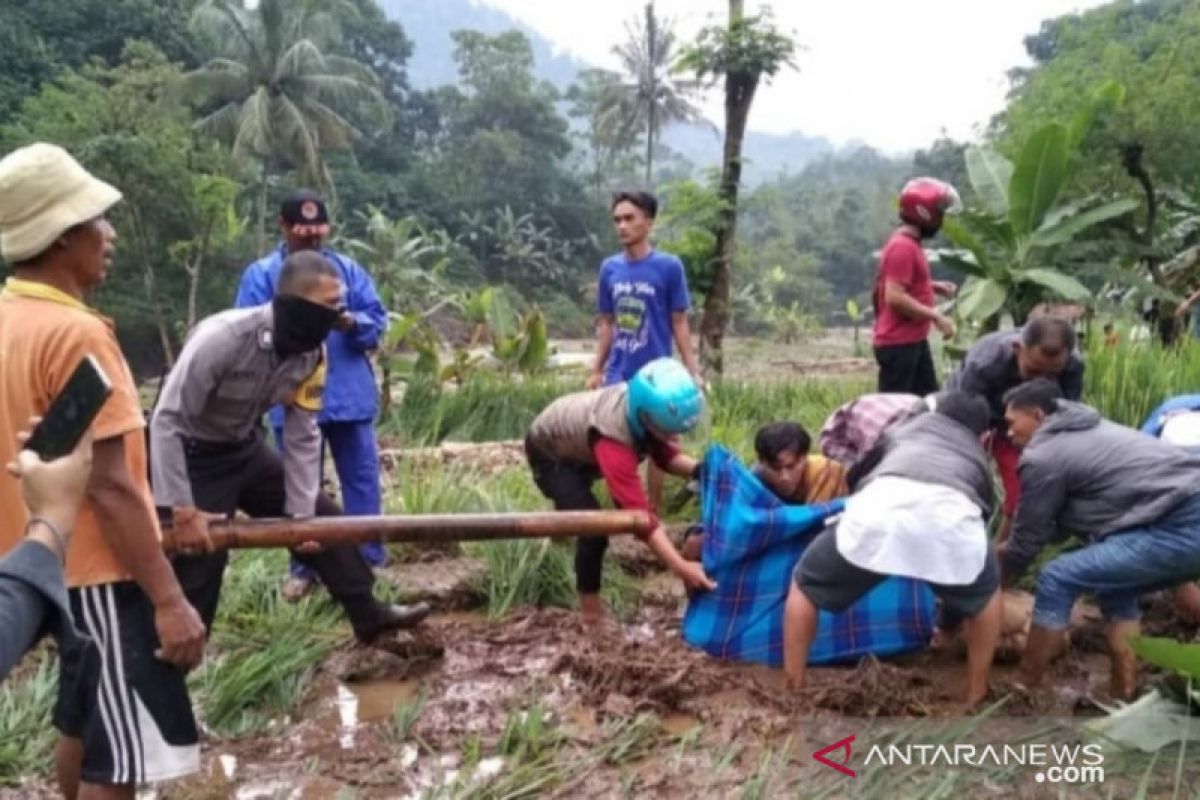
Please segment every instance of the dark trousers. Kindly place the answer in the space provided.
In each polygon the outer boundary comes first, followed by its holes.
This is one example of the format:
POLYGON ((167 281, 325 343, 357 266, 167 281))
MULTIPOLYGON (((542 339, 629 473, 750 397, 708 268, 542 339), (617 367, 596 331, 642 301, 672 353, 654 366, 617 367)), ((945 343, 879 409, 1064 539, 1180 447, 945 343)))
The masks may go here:
MULTIPOLYGON (((556 510, 567 511, 600 510, 601 505, 593 493, 592 486, 601 476, 597 468, 588 466, 559 463, 541 455, 526 441, 526 453, 535 483, 544 496, 552 501, 556 510)), ((608 536, 590 536, 576 538, 575 567, 577 591, 582 594, 594 594, 599 592, 601 587, 604 555, 608 547, 608 536)))
MULTIPOLYGON (((276 518, 284 516, 285 488, 282 460, 259 435, 248 442, 234 445, 197 443, 186 443, 188 468, 195 504, 201 511, 231 515, 239 510, 254 518, 276 518)), ((320 553, 304 554, 292 551, 292 556, 315 570, 331 595, 344 609, 356 634, 369 637, 378 626, 382 607, 373 595, 374 575, 355 545, 326 546, 320 553)), ((216 614, 228 553, 221 551, 205 555, 173 557, 173 565, 182 589, 210 630, 216 614)), ((341 516, 341 508, 325 495, 318 495, 316 516, 341 516)))
POLYGON ((939 386, 931 352, 927 341, 921 341, 916 343, 875 347, 874 352, 879 369, 878 380, 878 392, 883 393, 902 393, 923 396, 939 391, 939 386))

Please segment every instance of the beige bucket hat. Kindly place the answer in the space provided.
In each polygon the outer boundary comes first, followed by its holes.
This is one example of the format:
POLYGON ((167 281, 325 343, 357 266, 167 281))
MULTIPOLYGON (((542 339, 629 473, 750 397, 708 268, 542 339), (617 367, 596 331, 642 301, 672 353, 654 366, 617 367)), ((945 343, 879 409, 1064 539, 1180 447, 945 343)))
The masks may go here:
POLYGON ((123 197, 117 189, 91 175, 63 148, 45 143, 37 143, 13 151, 0 161, 0 255, 10 263, 19 263, 42 253, 66 230, 103 214, 123 197))

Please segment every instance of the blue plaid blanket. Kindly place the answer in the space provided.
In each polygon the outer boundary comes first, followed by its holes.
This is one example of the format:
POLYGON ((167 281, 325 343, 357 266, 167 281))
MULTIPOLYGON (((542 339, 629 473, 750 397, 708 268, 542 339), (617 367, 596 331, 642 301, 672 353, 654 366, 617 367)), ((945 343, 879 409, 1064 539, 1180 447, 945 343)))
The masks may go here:
MULTIPOLYGON (((785 505, 727 450, 715 445, 706 452, 702 482, 703 562, 706 573, 718 583, 717 590, 692 595, 683 622, 684 641, 718 658, 781 665, 783 658, 783 612, 794 568, 808 543, 821 531, 827 518, 842 511, 844 500, 805 506, 785 505)), ((854 661, 869 654, 884 656, 925 647, 932 633, 934 621, 934 596, 926 584, 907 578, 889 578, 843 613, 820 613, 818 633, 809 654, 810 665, 854 661)))

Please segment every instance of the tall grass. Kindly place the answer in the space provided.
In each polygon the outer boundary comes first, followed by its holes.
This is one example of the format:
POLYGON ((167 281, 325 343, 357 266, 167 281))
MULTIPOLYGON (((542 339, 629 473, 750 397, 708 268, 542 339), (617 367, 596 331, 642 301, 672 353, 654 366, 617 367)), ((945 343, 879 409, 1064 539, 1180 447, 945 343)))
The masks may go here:
POLYGON ((500 617, 521 606, 572 606, 575 598, 572 547, 548 539, 487 542, 469 545, 466 552, 481 558, 487 565, 487 574, 482 588, 487 600, 489 616, 500 617))
POLYGON ((467 441, 492 441, 521 438, 537 414, 556 397, 581 388, 578 377, 546 376, 517 378, 481 372, 473 375, 460 387, 448 386, 440 390, 425 382, 410 382, 402 401, 381 425, 381 431, 407 445, 435 444, 444 440, 467 441))
POLYGON ((754 434, 759 427, 773 421, 798 421, 815 436, 830 413, 843 403, 875 390, 873 378, 865 377, 803 381, 782 381, 767 383, 724 381, 715 383, 709 397, 707 423, 689 437, 689 445, 696 451, 711 441, 722 444, 746 457, 751 454, 754 434))
POLYGON ((57 691, 58 660, 54 651, 42 650, 38 656, 28 656, 37 659, 35 666, 23 665, 19 675, 11 676, 0 693, 0 785, 15 784, 21 776, 47 773, 52 763, 50 755, 56 735, 51 723, 51 711, 57 691))
POLYGON ((282 550, 248 551, 235 554, 225 577, 220 608, 203 666, 189 680, 201 716, 207 726, 219 734, 236 736, 257 732, 290 713, 301 702, 320 662, 329 655, 344 634, 342 613, 325 592, 316 592, 297 604, 286 603, 278 593, 279 584, 287 572, 287 552, 282 550))
POLYGON ((1165 349, 1154 343, 1126 343, 1109 350, 1097 336, 1088 348, 1085 375, 1084 401, 1096 408, 1107 418, 1132 427, 1140 427, 1150 412, 1166 398, 1179 394, 1200 392, 1200 344, 1188 339, 1176 347, 1165 349))
MULTIPOLYGON (((547 376, 519 379, 478 372, 458 388, 448 387, 439 391, 419 382, 410 385, 402 402, 381 426, 381 432, 408 444, 432 444, 448 439, 459 441, 491 441, 523 438, 535 416, 555 398, 582 388, 577 377, 547 376)), ((795 419, 812 428, 819 428, 826 415, 841 403, 873 389, 873 379, 868 376, 842 379, 792 380, 764 383, 717 381, 709 398, 710 430, 715 440, 737 447, 746 432, 772 420, 795 419)))

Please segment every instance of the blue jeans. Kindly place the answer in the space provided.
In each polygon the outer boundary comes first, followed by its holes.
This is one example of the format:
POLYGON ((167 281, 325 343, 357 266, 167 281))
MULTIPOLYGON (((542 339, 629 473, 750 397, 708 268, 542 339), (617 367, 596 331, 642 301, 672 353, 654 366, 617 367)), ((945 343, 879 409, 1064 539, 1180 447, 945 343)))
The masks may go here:
MULTIPOLYGON (((373 424, 370 420, 358 422, 327 422, 320 425, 324 445, 328 446, 333 457, 341 488, 343 511, 346 516, 374 516, 382 513, 382 502, 379 478, 379 467, 376 436, 373 424)), ((360 552, 371 567, 382 566, 386 561, 386 551, 380 542, 368 542, 360 545, 360 552)), ((310 580, 315 579, 315 572, 293 558, 289 569, 293 576, 310 580)), ((282 429, 275 429, 276 441, 282 450, 282 429)))
POLYGON ((1037 578, 1033 622, 1040 627, 1058 629, 1067 627, 1075 599, 1082 593, 1089 592, 1097 595, 1104 617, 1110 621, 1132 621, 1140 618, 1138 599, 1143 594, 1172 587, 1200 576, 1200 494, 1183 502, 1163 517, 1151 524, 1114 533, 1079 550, 1062 555, 1046 564, 1037 578))

